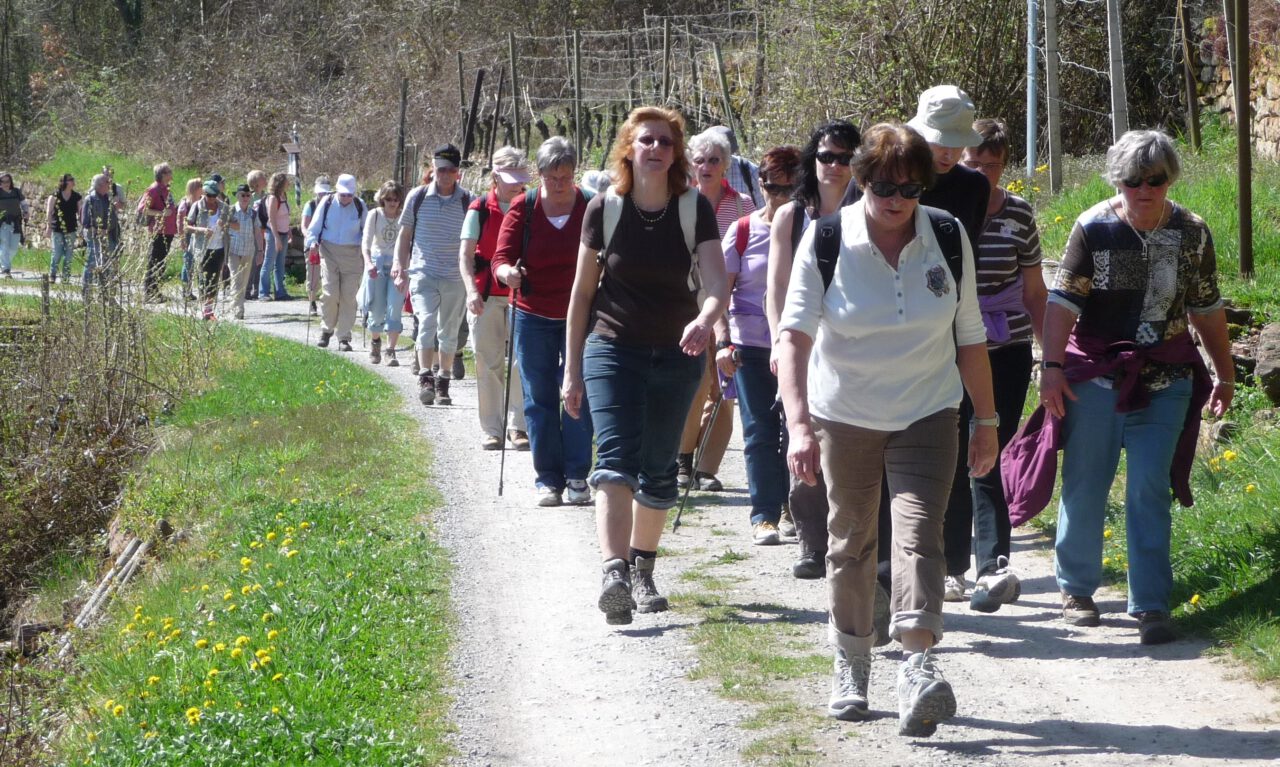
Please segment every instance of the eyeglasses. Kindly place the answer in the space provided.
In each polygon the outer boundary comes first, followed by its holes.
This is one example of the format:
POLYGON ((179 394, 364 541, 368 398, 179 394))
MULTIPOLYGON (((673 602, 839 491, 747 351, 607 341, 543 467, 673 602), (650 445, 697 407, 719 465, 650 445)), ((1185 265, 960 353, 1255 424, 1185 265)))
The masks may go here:
POLYGON ((699 157, 691 158, 691 163, 695 165, 703 165, 716 166, 721 164, 722 158, 718 156, 699 157))
POLYGON ((903 199, 918 199, 924 191, 924 185, 919 183, 911 182, 901 184, 885 181, 872 181, 868 185, 871 190, 877 197, 890 198, 898 193, 903 199))
POLYGON ((1005 166, 1005 162, 999 162, 983 163, 976 160, 965 160, 962 164, 971 169, 978 170, 985 173, 991 171, 1002 171, 1005 166))
POLYGON ((817 152, 816 157, 817 162, 825 165, 838 164, 844 166, 849 166, 854 157, 854 153, 836 153, 828 151, 817 152))
POLYGON ((1167 174, 1162 173, 1146 178, 1126 179, 1122 181, 1123 185, 1129 188, 1134 189, 1140 188, 1144 183, 1151 188, 1157 188, 1165 186, 1170 181, 1167 174))
POLYGON ((653 147, 656 143, 660 147, 665 149, 674 147, 674 142, 671 138, 663 136, 655 136, 647 134, 636 137, 635 141, 647 148, 653 147))
POLYGON ((793 184, 778 184, 766 182, 762 182, 761 187, 767 194, 776 195, 786 195, 792 193, 797 186, 793 184))

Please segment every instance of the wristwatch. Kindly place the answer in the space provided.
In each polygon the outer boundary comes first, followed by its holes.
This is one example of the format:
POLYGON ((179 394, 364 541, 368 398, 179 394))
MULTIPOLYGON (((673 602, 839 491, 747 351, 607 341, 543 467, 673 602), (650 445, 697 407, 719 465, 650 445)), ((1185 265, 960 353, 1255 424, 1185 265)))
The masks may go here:
POLYGON ((734 348, 733 342, 729 341, 720 341, 716 343, 716 350, 722 350, 732 348, 734 348))
POLYGON ((976 417, 976 416, 971 419, 973 424, 976 426, 980 426, 999 427, 1000 423, 999 413, 998 413, 993 416, 988 418, 976 417))

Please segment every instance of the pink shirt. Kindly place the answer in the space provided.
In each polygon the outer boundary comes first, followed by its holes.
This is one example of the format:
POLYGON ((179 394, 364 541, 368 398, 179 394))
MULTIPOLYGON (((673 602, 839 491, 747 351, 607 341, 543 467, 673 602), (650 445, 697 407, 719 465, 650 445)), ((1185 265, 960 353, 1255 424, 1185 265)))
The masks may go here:
POLYGON ((145 209, 157 211, 166 211, 161 217, 147 219, 148 232, 157 233, 173 237, 178 232, 177 209, 170 195, 168 186, 163 186, 154 182, 146 191, 139 203, 139 212, 145 209))
MULTIPOLYGON (((274 219, 272 222, 272 229, 279 234, 288 234, 290 230, 290 209, 286 198, 281 198, 277 207, 274 219)), ((272 198, 268 197, 268 201, 272 198)))
POLYGON ((733 191, 727 180, 722 179, 722 193, 719 203, 716 208, 716 220, 720 238, 725 236, 731 227, 735 226, 738 219, 754 212, 756 207, 750 196, 733 191))

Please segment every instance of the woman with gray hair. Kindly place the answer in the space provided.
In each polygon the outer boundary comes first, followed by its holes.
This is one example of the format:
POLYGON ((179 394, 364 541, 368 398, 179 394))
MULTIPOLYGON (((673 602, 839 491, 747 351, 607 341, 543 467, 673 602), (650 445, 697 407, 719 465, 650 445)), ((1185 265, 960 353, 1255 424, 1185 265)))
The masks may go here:
POLYGON ((1169 614, 1172 574, 1170 556, 1171 494, 1190 507, 1189 475, 1203 404, 1221 417, 1233 400, 1234 374, 1211 234, 1202 219, 1166 197, 1181 168, 1170 137, 1160 131, 1128 131, 1108 150, 1105 177, 1120 193, 1082 213, 1076 220, 1050 293, 1044 321, 1044 344, 1040 390, 1042 408, 1061 422, 1061 501, 1055 548, 1057 581, 1063 595, 1063 619, 1076 626, 1099 626, 1100 614, 1092 596, 1100 584, 1106 504, 1123 446, 1125 451, 1129 613, 1137 618, 1141 643, 1158 644, 1174 639, 1169 614), (1191 339, 1187 325, 1194 326, 1214 366, 1215 382, 1191 339))
POLYGON ((150 301, 160 302, 164 300, 160 293, 159 285, 164 273, 166 259, 178 230, 177 207, 170 190, 173 174, 171 167, 167 162, 154 166, 154 183, 150 185, 138 202, 137 213, 145 221, 151 238, 149 258, 144 282, 145 296, 150 301))
POLYGON ((539 147, 536 160, 542 187, 515 199, 503 219, 492 261, 493 274, 515 293, 514 346, 515 361, 520 370, 526 425, 536 474, 535 487, 538 506, 580 505, 592 502, 586 479, 591 466, 592 421, 585 407, 576 418, 563 409, 560 390, 566 361, 566 324, 587 198, 573 183, 577 159, 573 146, 564 137, 551 137, 539 147))

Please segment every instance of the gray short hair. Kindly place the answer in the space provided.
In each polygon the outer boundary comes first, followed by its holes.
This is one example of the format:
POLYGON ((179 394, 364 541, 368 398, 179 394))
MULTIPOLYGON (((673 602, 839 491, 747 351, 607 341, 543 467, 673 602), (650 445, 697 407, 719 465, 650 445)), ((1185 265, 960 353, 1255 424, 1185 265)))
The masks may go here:
POLYGON ((1180 161, 1172 139, 1164 132, 1156 130, 1131 130, 1122 135, 1107 151, 1106 168, 1103 177, 1111 186, 1119 186, 1126 180, 1141 178, 1162 174, 1168 175, 1169 183, 1176 181, 1180 174, 1180 161))
POLYGON ((576 169, 577 159, 576 152, 571 142, 566 138, 559 136, 553 136, 542 143, 537 152, 536 157, 537 167, 540 174, 553 170, 567 163, 576 169))
POLYGON ((109 181, 109 177, 103 173, 93 175, 91 182, 91 188, 96 189, 101 184, 107 183, 109 181))
POLYGON ((692 137, 688 143, 689 155, 704 154, 710 150, 717 151, 726 164, 731 158, 732 152, 730 144, 723 131, 710 128, 692 137))
POLYGON ((170 164, 166 162, 164 162, 154 166, 153 170, 154 174, 154 179, 157 183, 160 181, 162 176, 166 173, 172 174, 172 170, 170 164))

